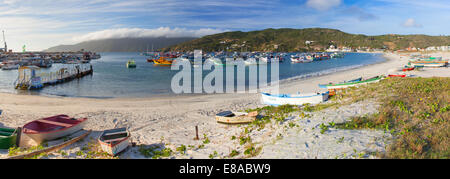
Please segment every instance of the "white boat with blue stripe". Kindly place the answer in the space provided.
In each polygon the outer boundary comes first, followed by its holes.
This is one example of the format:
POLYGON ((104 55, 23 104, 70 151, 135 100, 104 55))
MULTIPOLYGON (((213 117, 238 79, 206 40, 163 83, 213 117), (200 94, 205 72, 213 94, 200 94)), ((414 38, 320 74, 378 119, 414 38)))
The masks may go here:
POLYGON ((298 94, 294 95, 286 94, 277 94, 277 95, 266 93, 262 93, 262 103, 265 104, 274 106, 285 105, 289 104, 290 105, 295 105, 312 104, 316 104, 327 101, 329 96, 329 92, 325 92, 323 93, 318 93, 298 94))

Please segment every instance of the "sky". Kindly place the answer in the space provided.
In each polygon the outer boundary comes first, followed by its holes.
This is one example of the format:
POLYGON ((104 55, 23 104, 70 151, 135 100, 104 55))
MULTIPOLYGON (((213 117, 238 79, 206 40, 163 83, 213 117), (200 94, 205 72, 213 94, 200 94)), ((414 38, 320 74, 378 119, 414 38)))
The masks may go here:
MULTIPOLYGON (((350 33, 370 35, 395 34, 409 34, 450 35, 450 1, 446 0, 302 0, 92 0, 88 1, 84 0, 0 0, 0 30, 5 30, 6 39, 9 49, 16 51, 21 51, 24 44, 29 51, 43 50, 61 44, 74 44, 83 41, 110 38, 133 37, 198 37, 228 31, 245 31, 260 30, 268 28, 311 28, 316 27, 337 29, 350 33)), ((3 39, 0 39, 0 46, 3 47, 3 39)))

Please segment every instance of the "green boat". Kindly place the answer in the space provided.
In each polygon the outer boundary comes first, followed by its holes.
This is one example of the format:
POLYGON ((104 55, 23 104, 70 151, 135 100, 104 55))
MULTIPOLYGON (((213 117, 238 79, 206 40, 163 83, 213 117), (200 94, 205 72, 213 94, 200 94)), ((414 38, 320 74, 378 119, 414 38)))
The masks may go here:
POLYGON ((128 69, 129 68, 136 68, 136 64, 134 60, 129 60, 126 65, 128 69))
POLYGON ((335 84, 322 84, 318 86, 322 88, 333 89, 341 89, 345 88, 359 85, 364 84, 372 83, 380 81, 382 78, 383 80, 383 76, 377 76, 372 78, 360 81, 354 81, 341 83, 335 84))
POLYGON ((17 129, 5 128, 0 128, 0 149, 8 149, 15 146, 18 137, 17 132, 18 134, 17 129))

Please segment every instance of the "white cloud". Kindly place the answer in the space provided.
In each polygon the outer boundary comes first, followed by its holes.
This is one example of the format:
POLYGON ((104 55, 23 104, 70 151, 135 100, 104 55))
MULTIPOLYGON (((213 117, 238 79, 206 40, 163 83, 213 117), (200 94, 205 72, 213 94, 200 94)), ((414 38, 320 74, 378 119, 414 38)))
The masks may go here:
POLYGON ((214 29, 208 28, 204 28, 196 30, 191 30, 184 28, 179 28, 161 27, 154 29, 132 28, 124 28, 110 29, 99 31, 89 33, 85 35, 75 37, 72 39, 76 42, 104 39, 119 38, 133 38, 154 37, 200 37, 213 34, 224 32, 224 30, 214 29))
POLYGON ((411 18, 409 19, 408 19, 402 24, 404 27, 408 27, 421 28, 422 26, 422 25, 417 23, 415 20, 416 19, 411 18))
POLYGON ((315 9, 320 11, 324 11, 329 9, 333 7, 339 6, 341 4, 341 0, 308 0, 306 3, 307 6, 315 9))

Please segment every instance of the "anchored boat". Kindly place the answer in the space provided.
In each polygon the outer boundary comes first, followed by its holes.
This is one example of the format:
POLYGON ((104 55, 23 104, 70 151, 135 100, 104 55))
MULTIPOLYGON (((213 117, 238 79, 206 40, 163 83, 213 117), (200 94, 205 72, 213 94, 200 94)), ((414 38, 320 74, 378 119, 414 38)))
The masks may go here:
POLYGON ((136 68, 136 64, 134 60, 129 60, 126 65, 128 69, 129 68, 136 68))
POLYGON ((328 91, 324 93, 320 93, 300 94, 295 95, 285 94, 280 94, 276 95, 267 93, 262 93, 262 100, 263 104, 272 105, 272 106, 287 105, 287 104, 292 105, 301 105, 309 103, 310 104, 316 104, 327 101, 330 93, 328 91))
POLYGON ((87 120, 87 118, 78 119, 72 118, 66 115, 60 115, 56 116, 50 117, 33 121, 28 123, 23 126, 23 133, 31 138, 38 143, 45 141, 57 139, 74 133, 80 130, 82 130, 87 120))
POLYGON ((101 145, 101 149, 109 154, 114 156, 118 154, 124 150, 128 147, 130 143, 129 141, 130 137, 130 133, 125 129, 127 128, 119 128, 115 129, 105 130, 98 139, 98 141, 101 145))
POLYGON ((155 59, 153 60, 154 64, 155 65, 164 66, 168 66, 172 65, 173 61, 174 60, 166 60, 170 57, 160 57, 159 59, 155 59))

